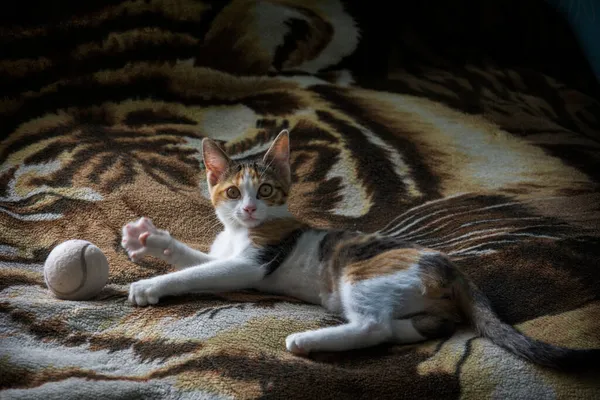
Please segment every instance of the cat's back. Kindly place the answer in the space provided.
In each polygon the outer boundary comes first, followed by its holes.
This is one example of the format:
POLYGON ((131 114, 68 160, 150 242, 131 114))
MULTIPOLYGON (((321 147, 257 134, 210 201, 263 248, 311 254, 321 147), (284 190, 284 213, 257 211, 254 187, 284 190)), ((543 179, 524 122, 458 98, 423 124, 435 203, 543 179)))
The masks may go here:
POLYGON ((429 250, 421 247, 415 244, 392 236, 388 236, 377 233, 367 233, 358 231, 346 230, 327 230, 322 238, 319 249, 320 257, 323 261, 341 257, 348 259, 368 259, 392 250, 410 249, 429 250))
POLYGON ((329 290, 336 291, 342 283, 357 283, 389 276, 395 276, 400 279, 411 279, 416 278, 423 273, 432 274, 439 277, 454 276, 454 267, 447 257, 441 252, 428 248, 391 236, 382 235, 377 233, 366 233, 354 231, 335 230, 326 232, 321 241, 319 248, 319 257, 323 270, 323 280, 327 282, 329 290))

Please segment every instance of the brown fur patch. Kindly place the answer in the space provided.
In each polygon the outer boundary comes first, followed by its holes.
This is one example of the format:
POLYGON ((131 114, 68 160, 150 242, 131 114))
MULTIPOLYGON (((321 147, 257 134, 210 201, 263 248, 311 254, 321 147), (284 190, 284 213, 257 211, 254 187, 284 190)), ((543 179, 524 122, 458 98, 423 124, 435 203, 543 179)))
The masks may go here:
POLYGON ((342 262, 338 259, 330 259, 325 265, 323 269, 322 276, 323 281, 325 285, 326 290, 330 293, 337 291, 342 269, 343 269, 342 262))
POLYGON ((325 280, 327 291, 330 293, 337 291, 339 282, 341 275, 342 266, 340 260, 330 260, 326 265, 324 269, 325 276, 325 280))
POLYGON ((421 251, 417 249, 409 248, 407 249, 396 249, 387 251, 368 259, 351 263, 345 266, 343 275, 346 280, 351 283, 372 278, 379 276, 392 274, 392 273, 408 269, 410 266, 418 263, 421 257, 421 251))
POLYGON ((420 271, 419 275, 423 286, 424 295, 430 298, 435 299, 446 297, 453 297, 453 289, 454 277, 449 279, 441 274, 441 271, 430 271, 423 267, 423 262, 420 265, 420 271))
POLYGON ((457 323, 464 319, 462 314, 457 292, 463 286, 461 283, 463 278, 461 274, 446 256, 433 250, 428 249, 422 255, 419 265, 419 274, 423 288, 423 294, 426 306, 427 313, 431 316, 436 316, 457 323))
POLYGON ((263 247, 269 245, 275 245, 295 231, 295 230, 305 228, 305 224, 293 218, 280 218, 278 219, 269 220, 256 227, 249 230, 249 238, 254 245, 258 247, 263 247))
POLYGON ((220 182, 213 186, 210 191, 211 199, 212 204, 216 207, 223 201, 229 200, 226 194, 227 189, 233 184, 230 182, 220 182))
MULTIPOLYGON (((373 259, 389 252, 409 250, 417 251, 418 247, 413 244, 391 237, 382 236, 378 234, 367 234, 359 232, 345 231, 330 231, 322 240, 320 252, 320 260, 325 263, 322 275, 322 281, 326 284, 324 288, 330 292, 337 290, 338 284, 341 276, 347 272, 348 266, 353 266, 349 269, 360 269, 365 268, 369 261, 373 259)), ((374 263, 370 268, 377 268, 374 263)))
POLYGON ((457 298, 453 296, 450 296, 438 293, 425 293, 424 302, 425 300, 425 312, 430 316, 439 318, 455 323, 465 322, 465 318, 461 310, 461 308, 457 298))

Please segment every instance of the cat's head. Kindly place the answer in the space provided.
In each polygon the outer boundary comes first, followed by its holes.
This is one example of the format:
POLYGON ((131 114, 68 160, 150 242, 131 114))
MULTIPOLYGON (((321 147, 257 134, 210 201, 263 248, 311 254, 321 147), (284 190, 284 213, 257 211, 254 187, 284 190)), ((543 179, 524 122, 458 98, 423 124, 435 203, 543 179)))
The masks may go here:
POLYGON ((259 160, 242 162, 230 159, 222 149, 211 139, 204 139, 202 143, 204 164, 206 168, 207 178, 212 203, 220 220, 227 226, 252 228, 271 218, 284 217, 287 213, 287 199, 291 184, 289 140, 289 134, 287 130, 283 130, 275 139, 263 158, 259 160))

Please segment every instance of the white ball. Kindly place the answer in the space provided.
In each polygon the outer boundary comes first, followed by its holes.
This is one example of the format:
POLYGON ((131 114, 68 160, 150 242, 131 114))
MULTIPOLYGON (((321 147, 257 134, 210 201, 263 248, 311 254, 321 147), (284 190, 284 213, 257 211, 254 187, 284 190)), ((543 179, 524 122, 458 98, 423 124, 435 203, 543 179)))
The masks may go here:
POLYGON ((58 298, 68 300, 86 300, 98 294, 105 285, 108 279, 109 270, 107 258, 98 247, 86 240, 70 240, 60 244, 53 249, 47 258, 44 265, 44 275, 47 287, 58 298))

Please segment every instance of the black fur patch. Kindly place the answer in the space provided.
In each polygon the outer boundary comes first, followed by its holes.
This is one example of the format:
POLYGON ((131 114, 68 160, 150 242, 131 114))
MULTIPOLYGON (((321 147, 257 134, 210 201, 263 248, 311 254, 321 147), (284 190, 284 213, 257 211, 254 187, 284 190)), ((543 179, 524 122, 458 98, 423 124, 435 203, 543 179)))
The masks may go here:
POLYGON ((321 262, 330 259, 332 255, 335 244, 341 241, 358 235, 358 233, 348 231, 338 230, 332 230, 327 233, 322 239, 319 246, 319 259, 321 262))
POLYGON ((439 316, 422 314, 410 318, 415 329, 423 336, 429 339, 451 336, 455 330, 455 323, 448 319, 439 316))
POLYGON ((427 255, 422 255, 419 264, 420 268, 427 274, 431 276, 439 276, 444 286, 448 286, 453 283, 457 279, 462 279, 461 275, 456 268, 448 258, 441 254, 431 254, 427 255))
POLYGON ((258 253, 256 256, 256 261, 265 267, 265 276, 268 276, 281 266, 281 265, 287 258, 294 249, 299 239, 305 231, 305 229, 298 229, 293 231, 286 237, 277 244, 273 245, 268 245, 259 249, 258 253))
POLYGON ((371 239, 361 243, 353 243, 348 245, 344 250, 344 254, 348 259, 348 260, 353 262, 367 260, 392 249, 413 248, 416 246, 410 243, 393 237, 381 236, 372 236, 371 239))

